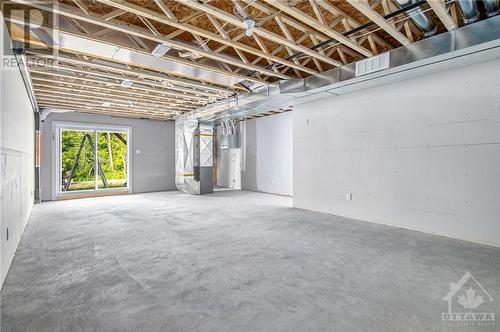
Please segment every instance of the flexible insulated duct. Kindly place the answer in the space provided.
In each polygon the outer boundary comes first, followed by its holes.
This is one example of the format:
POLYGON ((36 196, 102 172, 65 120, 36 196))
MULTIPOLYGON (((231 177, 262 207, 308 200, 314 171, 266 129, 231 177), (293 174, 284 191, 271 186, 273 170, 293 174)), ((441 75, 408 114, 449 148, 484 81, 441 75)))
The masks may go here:
POLYGON ((480 13, 477 1, 475 0, 457 0, 456 3, 462 15, 465 24, 467 24, 475 22, 480 18, 480 13))
MULTIPOLYGON (((415 8, 407 11, 407 13, 411 18, 416 25, 423 31, 426 37, 434 35, 437 31, 437 26, 430 17, 419 8, 415 8)), ((415 0, 395 0, 399 7, 403 9, 413 3, 418 2, 415 0)))
POLYGON ((500 0, 483 0, 483 4, 485 9, 486 15, 489 17, 499 14, 500 10, 500 0))

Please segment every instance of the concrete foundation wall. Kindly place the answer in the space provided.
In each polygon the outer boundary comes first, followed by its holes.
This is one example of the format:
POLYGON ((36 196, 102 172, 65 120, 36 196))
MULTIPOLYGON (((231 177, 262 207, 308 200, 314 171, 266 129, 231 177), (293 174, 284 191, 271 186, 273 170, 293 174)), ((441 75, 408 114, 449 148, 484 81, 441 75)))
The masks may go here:
POLYGON ((130 126, 132 130, 132 141, 130 163, 132 167, 131 175, 132 193, 171 190, 175 190, 175 129, 174 122, 165 122, 145 120, 120 118, 115 117, 78 113, 50 113, 42 126, 41 184, 42 200, 51 200, 53 196, 53 170, 55 166, 52 149, 53 145, 52 121, 56 121, 92 124, 101 124, 123 126, 130 126))
POLYGON ((293 187, 292 182, 292 143, 293 139, 292 134, 293 125, 292 120, 292 113, 288 112, 241 122, 242 140, 242 160, 241 164, 242 170, 242 177, 241 181, 243 189, 270 193, 291 196, 293 187))
MULTIPOLYGON (((0 101, 0 174, 1 179, 0 200, 1 218, 0 247, 1 255, 0 274, 1 278, 0 285, 2 285, 7 274, 33 206, 34 198, 34 113, 18 67, 13 68, 0 70, 0 88, 1 92, 0 101)), ((13 55, 9 49, 3 51, 3 43, 0 42, 0 54, 9 56, 13 55)), ((4 23, 0 15, 0 25, 4 23)), ((8 38, 6 32, 3 37, 8 38)))
POLYGON ((294 206, 358 219, 402 227, 470 241, 500 246, 500 59, 493 60, 360 91, 299 105, 294 108, 294 177, 294 206))

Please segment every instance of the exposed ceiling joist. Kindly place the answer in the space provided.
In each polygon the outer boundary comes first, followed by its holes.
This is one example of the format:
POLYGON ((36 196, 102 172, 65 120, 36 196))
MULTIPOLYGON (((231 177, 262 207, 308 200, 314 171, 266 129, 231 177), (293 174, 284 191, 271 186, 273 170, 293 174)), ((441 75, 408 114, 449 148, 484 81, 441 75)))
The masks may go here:
POLYGON ((89 106, 70 104, 53 100, 42 100, 38 103, 41 109, 46 108, 56 108, 61 111, 66 111, 87 113, 105 115, 120 117, 127 117, 144 119, 161 120, 165 121, 167 120, 171 120, 175 118, 175 114, 164 114, 150 113, 140 112, 140 113, 124 109, 114 108, 109 108, 95 105, 89 106))
POLYGON ((448 13, 447 9, 446 9, 444 0, 427 0, 428 3, 436 15, 447 29, 449 31, 453 30, 457 28, 457 26, 450 15, 448 13))
POLYGON ((126 11, 119 9, 113 11, 108 14, 107 14, 102 17, 106 20, 110 20, 126 13, 126 11))
MULTIPOLYGON (((204 66, 194 62, 169 56, 158 58, 143 50, 111 43, 110 39, 97 38, 90 36, 62 31, 58 32, 59 40, 58 45, 53 46, 55 49, 79 55, 84 55, 109 61, 164 73, 169 75, 180 76, 183 82, 189 82, 194 86, 208 90, 216 89, 222 93, 226 92, 230 93, 233 86, 229 89, 205 83, 230 85, 240 81, 246 80, 258 83, 266 83, 261 80, 234 73, 230 73, 231 76, 217 68, 211 68, 210 71, 204 66)), ((15 40, 24 42, 26 37, 24 33, 11 33, 11 37, 15 40)), ((31 45, 37 45, 44 46, 43 43, 30 40, 31 45)), ((50 29, 43 29, 50 32, 50 29)), ((127 36, 136 37, 132 35, 125 35, 127 36)))
MULTIPOLYGON (((189 98, 195 100, 207 100, 207 98, 213 97, 215 101, 216 97, 212 95, 208 95, 202 92, 194 92, 188 93, 180 91, 175 90, 176 86, 168 87, 158 83, 149 82, 142 80, 129 77, 125 77, 109 73, 99 72, 95 71, 91 71, 75 67, 60 64, 56 65, 47 67, 57 71, 79 73, 77 74, 88 75, 86 76, 77 76, 80 78, 92 78, 97 77, 108 78, 116 80, 120 85, 124 80, 153 88, 157 88, 163 93, 168 94, 172 96, 183 98, 189 98)), ((36 69, 32 71, 35 72, 36 69)), ((107 84, 107 80, 105 83, 107 84)))
POLYGON ((261 3, 260 1, 254 0, 241 0, 248 5, 268 15, 271 20, 273 16, 280 15, 283 22, 293 28, 305 33, 309 32, 314 34, 320 41, 324 41, 327 39, 325 35, 310 29, 308 26, 295 19, 282 15, 270 7, 261 3))
POLYGON ((163 1, 164 0, 154 0, 154 1, 161 10, 168 18, 172 20, 177 21, 177 19, 173 13, 172 13, 168 7, 163 1))
MULTIPOLYGON (((339 8, 326 1, 319 1, 318 4, 326 10, 339 16, 338 17, 338 18, 343 19, 348 23, 351 28, 359 28, 361 25, 358 21, 339 8)), ((393 47, 376 34, 370 34, 374 37, 373 38, 377 43, 385 48, 391 48, 393 47)))
MULTIPOLYGON (((79 97, 83 97, 93 99, 99 99, 105 101, 112 101, 118 103, 122 103, 128 101, 134 102, 133 104, 145 107, 149 107, 151 104, 151 100, 140 99, 129 96, 112 96, 108 93, 77 89, 73 88, 66 88, 61 86, 45 84, 34 84, 35 92, 39 92, 48 93, 52 95, 62 95, 79 97)), ((195 105, 191 105, 191 107, 185 106, 181 104, 156 102, 158 103, 153 103, 161 107, 175 106, 175 109, 182 110, 191 110, 195 108, 195 105)))
POLYGON ((146 78, 160 82, 160 85, 164 87, 166 82, 170 88, 181 92, 194 93, 210 96, 214 96, 227 91, 213 87, 186 81, 182 79, 174 78, 163 75, 153 73, 143 70, 141 71, 124 68, 120 68, 110 63, 105 64, 94 61, 85 60, 80 58, 66 56, 59 54, 56 58, 55 56, 39 52, 28 51, 29 54, 40 58, 45 58, 54 60, 54 61, 70 63, 93 68, 130 76, 146 78))
POLYGON ((37 99, 44 100, 53 100, 64 101, 68 103, 90 105, 100 106, 121 108, 125 109, 130 108, 131 111, 150 112, 158 112, 175 113, 178 111, 176 108, 168 107, 157 107, 153 108, 148 106, 145 107, 136 103, 130 102, 131 103, 123 102, 109 101, 105 99, 94 97, 90 98, 76 95, 71 95, 67 96, 61 93, 57 94, 50 93, 41 91, 40 89, 35 91, 37 99))
POLYGON ((344 36, 340 33, 332 29, 325 24, 320 22, 298 9, 294 7, 290 7, 285 1, 281 0, 263 0, 266 2, 284 12, 299 20, 313 28, 319 31, 356 51, 365 56, 371 56, 374 54, 372 52, 359 45, 350 39, 344 36))
POLYGON ((403 45, 407 45, 411 43, 405 36, 373 9, 370 6, 367 0, 347 0, 351 5, 389 34, 395 39, 403 45))
POLYGON ((73 0, 73 1, 84 13, 88 15, 90 12, 87 7, 82 1, 83 0, 73 0))
MULTIPOLYGON (((60 4, 55 7, 53 7, 38 3, 32 3, 26 0, 11 0, 14 2, 26 5, 72 18, 103 27, 108 28, 128 34, 130 34, 159 43, 164 43, 176 48, 182 50, 198 54, 217 61, 221 61, 234 66, 243 68, 252 71, 262 71, 274 75, 274 72, 264 69, 261 67, 247 64, 231 56, 219 54, 207 51, 193 45, 175 40, 163 35, 156 36, 148 30, 143 28, 126 24, 120 21, 110 20, 106 21, 102 16, 92 13, 88 15, 80 12, 75 8, 60 4)), ((213 66, 197 64, 207 70, 215 70, 213 66)), ((231 76, 233 73, 226 71, 222 71, 223 74, 231 76)), ((250 77, 246 77, 243 79, 254 80, 250 77)), ((178 61, 177 58, 172 58, 172 61, 178 61)), ((289 78, 285 74, 285 78, 289 78)))
MULTIPOLYGON (((115 81, 97 79, 93 77, 84 76, 80 76, 73 74, 68 74, 48 69, 43 69, 36 67, 30 67, 31 72, 43 75, 50 76, 55 76, 67 79, 104 84, 108 86, 122 87, 122 84, 115 81)), ((200 96, 189 95, 187 94, 174 93, 167 91, 144 86, 132 85, 134 86, 129 89, 134 90, 138 90, 153 93, 170 97, 183 99, 188 100, 204 100, 208 101, 208 98, 200 96)))
MULTIPOLYGON (((52 107, 104 114, 157 119, 171 119, 179 114, 197 109, 241 91, 279 80, 318 74, 335 66, 340 66, 401 45, 406 45, 425 37, 403 9, 396 7, 394 0, 348 0, 344 2, 329 0, 239 0, 237 5, 234 1, 189 0, 151 0, 149 4, 136 0, 52 0, 59 5, 51 6, 49 2, 25 0, 10 0, 14 2, 60 15, 59 36, 55 42, 43 36, 52 30, 47 26, 31 30, 32 34, 28 36, 19 23, 9 25, 13 39, 21 41, 29 40, 31 45, 48 46, 59 52, 57 56, 38 50, 26 50, 30 60, 50 60, 45 68, 30 66, 35 94, 43 107, 52 107), (253 27, 249 28, 243 23, 248 16, 251 20, 253 27)), ((446 0, 427 0, 430 10, 424 0, 412 4, 412 9, 424 5, 424 11, 433 11, 449 31, 458 26, 455 4, 446 0)), ((275 112, 263 112, 263 116, 275 112)))
POLYGON ((202 102, 196 101, 180 99, 138 91, 133 91, 128 88, 122 88, 122 89, 115 87, 108 87, 91 82, 84 82, 86 83, 70 81, 60 77, 53 77, 36 74, 32 75, 33 85, 38 85, 56 89, 68 89, 92 92, 102 92, 108 95, 112 94, 122 98, 129 98, 147 100, 154 103, 177 105, 199 106, 203 104, 202 102))
MULTIPOLYGON (((319 60, 332 65, 337 66, 341 65, 339 62, 299 44, 297 44, 287 39, 265 29, 261 27, 257 26, 252 29, 253 32, 266 39, 281 45, 284 45, 296 51, 301 52, 310 56, 315 57, 319 60)), ((193 0, 176 0, 179 2, 194 9, 208 13, 217 18, 227 22, 236 27, 244 29, 243 20, 237 16, 224 11, 218 8, 205 3, 200 3, 193 0)))
POLYGON ((160 110, 142 109, 135 106, 133 109, 131 108, 120 106, 114 106, 113 104, 107 105, 99 101, 84 99, 79 99, 65 100, 59 96, 48 96, 41 95, 37 96, 37 101, 39 98, 41 105, 48 102, 78 106, 93 107, 113 109, 126 111, 127 113, 138 114, 158 114, 173 115, 179 113, 175 110, 170 110, 166 109, 164 110, 160 110))
MULTIPOLYGON (((250 46, 230 39, 229 37, 221 28, 217 27, 220 35, 198 27, 185 23, 180 23, 175 19, 160 15, 156 12, 124 1, 122 2, 118 2, 110 0, 96 0, 98 1, 111 6, 131 12, 139 16, 156 21, 193 34, 193 35, 203 37, 234 48, 236 50, 244 51, 269 60, 312 74, 316 74, 317 72, 308 68, 302 67, 284 59, 276 56, 272 56, 250 46)), ((290 78, 285 75, 275 73, 269 76, 277 76, 280 78, 290 78)), ((210 15, 209 19, 211 19, 213 24, 217 24, 217 22, 213 22, 214 18, 210 15)), ((264 72, 256 70, 265 74, 269 74, 269 70, 264 72)))

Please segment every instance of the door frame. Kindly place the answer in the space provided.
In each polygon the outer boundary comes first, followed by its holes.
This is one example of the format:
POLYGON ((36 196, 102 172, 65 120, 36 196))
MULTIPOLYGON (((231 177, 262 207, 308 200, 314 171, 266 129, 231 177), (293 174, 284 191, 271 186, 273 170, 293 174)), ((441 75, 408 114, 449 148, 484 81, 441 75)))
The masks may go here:
MULTIPOLYGON (((125 191, 132 192, 132 153, 132 127, 128 126, 104 124, 58 121, 53 121, 52 126, 52 199, 55 200, 62 197, 67 197, 73 195, 89 194, 110 193, 114 191, 125 191), (81 130, 94 131, 94 141, 97 131, 115 131, 122 132, 127 134, 127 187, 115 188, 110 188, 87 190, 72 191, 64 192, 60 190, 62 160, 60 150, 60 135, 62 129, 67 130, 81 130)), ((98 162, 97 151, 94 159, 98 162)), ((94 143, 97 150, 97 142, 94 143)), ((96 168, 95 172, 98 173, 96 168)))

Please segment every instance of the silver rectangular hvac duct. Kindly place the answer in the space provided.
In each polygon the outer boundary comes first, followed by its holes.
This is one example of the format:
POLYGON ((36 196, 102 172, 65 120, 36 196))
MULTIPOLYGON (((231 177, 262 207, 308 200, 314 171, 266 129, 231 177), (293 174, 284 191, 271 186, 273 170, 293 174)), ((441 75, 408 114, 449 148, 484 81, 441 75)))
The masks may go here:
POLYGON ((205 81, 215 82, 215 83, 226 86, 233 86, 242 80, 235 77, 227 76, 215 71, 210 71, 191 65, 182 63, 177 58, 174 62, 169 56, 157 57, 151 54, 134 50, 121 46, 96 40, 89 39, 65 32, 60 31, 58 34, 58 47, 61 49, 67 49, 78 52, 113 61, 149 68, 163 72, 166 72, 183 77, 198 78, 205 81))
MULTIPOLYGON (((150 53, 133 49, 115 43, 111 40, 106 42, 92 37, 86 37, 60 30, 56 30, 46 27, 38 27, 31 30, 32 34, 46 44, 54 49, 74 52, 88 55, 110 61, 137 66, 184 77, 187 79, 198 79, 228 87, 232 87, 243 80, 235 76, 225 75, 217 71, 207 70, 185 60, 166 55, 161 57, 157 57, 150 53)), ((9 17, 8 21, 17 24, 23 24, 23 22, 9 17)))
POLYGON ((391 75, 402 73, 410 69, 421 67, 469 54, 500 47, 500 16, 496 16, 481 21, 404 46, 389 51, 389 68, 369 74, 356 77, 356 63, 352 63, 303 79, 294 79, 284 80, 258 87, 253 91, 242 94, 205 106, 187 114, 186 117, 199 118, 209 122, 222 119, 233 119, 273 110, 291 107, 297 99, 323 93, 338 94, 345 93, 387 82, 391 75))

